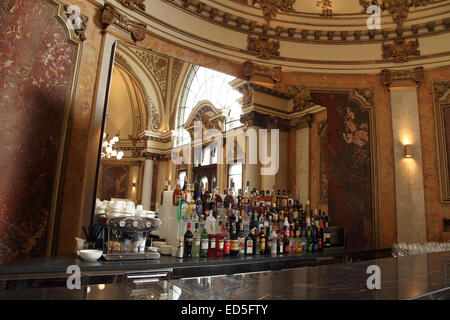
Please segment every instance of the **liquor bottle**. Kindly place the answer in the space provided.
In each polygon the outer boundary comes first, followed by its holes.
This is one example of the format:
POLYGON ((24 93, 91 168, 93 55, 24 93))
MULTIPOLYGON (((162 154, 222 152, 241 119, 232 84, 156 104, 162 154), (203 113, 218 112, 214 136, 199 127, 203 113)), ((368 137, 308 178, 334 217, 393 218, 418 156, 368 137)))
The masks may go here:
POLYGON ((290 253, 293 254, 296 252, 296 238, 294 236, 294 231, 292 225, 291 227, 289 237, 289 243, 290 253))
POLYGON ((257 227, 255 227, 253 232, 254 242, 254 246, 253 255, 259 255, 261 250, 260 235, 257 227))
POLYGON ((245 253, 245 234, 243 222, 240 222, 240 229, 238 237, 238 245, 239 247, 238 251, 239 255, 244 255, 245 253))
POLYGON ((312 252, 313 250, 313 240, 311 230, 311 226, 309 225, 307 225, 306 236, 307 246, 307 250, 308 252, 312 252))
POLYGON ((184 254, 183 238, 179 238, 179 243, 177 253, 177 257, 179 258, 183 258, 184 254))
POLYGON ((265 207, 270 208, 271 206, 271 198, 269 190, 266 190, 265 203, 265 207))
MULTIPOLYGON (((224 238, 225 236, 223 232, 216 234, 216 255, 217 257, 221 257, 224 256, 224 238)), ((222 225, 222 223, 219 223, 219 227, 215 230, 223 230, 222 225)))
POLYGON ((199 257, 200 255, 200 251, 201 239, 200 235, 198 231, 198 223, 196 223, 195 226, 195 230, 193 234, 193 238, 192 245, 191 253, 192 257, 199 257))
POLYGON ((230 255, 231 245, 231 241, 230 236, 228 230, 228 226, 224 224, 222 226, 222 232, 224 236, 224 256, 228 256, 230 255))
POLYGON ((283 245, 284 245, 282 233, 280 231, 278 234, 278 244, 277 242, 278 252, 279 254, 283 254, 284 252, 284 250, 283 245))
POLYGON ((307 252, 307 244, 306 231, 306 227, 302 226, 301 233, 300 241, 301 243, 301 251, 303 252, 307 252))
POLYGON ((270 234, 271 242, 271 253, 272 255, 276 255, 278 253, 277 246, 277 235, 275 229, 272 229, 271 236, 270 234))
POLYGON ((328 216, 325 215, 324 220, 325 220, 324 237, 324 247, 327 248, 331 247, 331 236, 329 227, 328 216))
POLYGON ((254 241, 253 236, 251 231, 250 231, 247 236, 245 240, 245 254, 246 256, 251 255, 253 255, 254 243, 254 241))
POLYGON ((203 215, 203 203, 201 199, 201 193, 200 191, 196 200, 196 209, 197 215, 199 220, 201 220, 203 215))
POLYGON ((173 193, 173 204, 174 206, 178 206, 180 202, 183 198, 183 194, 181 190, 180 185, 178 182, 176 185, 176 188, 173 193))
POLYGON ((271 201, 272 205, 272 208, 276 208, 277 206, 277 196, 275 190, 275 186, 273 186, 272 195, 271 201))
POLYGON ((300 228, 299 227, 296 231, 295 238, 296 243, 295 244, 295 249, 296 253, 301 253, 302 251, 302 244, 300 236, 301 234, 300 228))
POLYGON ((201 243, 200 256, 202 257, 206 257, 208 256, 209 242, 208 234, 206 230, 206 227, 204 227, 201 236, 201 243))
POLYGON ((188 221, 187 228, 187 229, 184 235, 184 257, 191 257, 192 255, 192 249, 193 235, 191 229, 190 231, 191 225, 190 221, 189 223, 188 221))
POLYGON ((230 256, 237 256, 239 252, 239 242, 236 230, 236 229, 235 225, 232 229, 231 240, 230 256))
POLYGON ((264 232, 264 228, 261 228, 260 235, 260 254, 262 254, 262 255, 266 253, 266 236, 264 232))
POLYGON ((287 203, 288 201, 288 206, 293 207, 294 205, 294 200, 292 196, 291 197, 291 192, 292 191, 288 190, 288 194, 287 196, 288 200, 287 203))
POLYGON ((290 243, 288 231, 284 231, 283 244, 283 248, 284 254, 289 254, 290 252, 290 243))
POLYGON ((215 234, 209 234, 208 236, 209 240, 208 257, 214 257, 216 254, 216 238, 215 234))

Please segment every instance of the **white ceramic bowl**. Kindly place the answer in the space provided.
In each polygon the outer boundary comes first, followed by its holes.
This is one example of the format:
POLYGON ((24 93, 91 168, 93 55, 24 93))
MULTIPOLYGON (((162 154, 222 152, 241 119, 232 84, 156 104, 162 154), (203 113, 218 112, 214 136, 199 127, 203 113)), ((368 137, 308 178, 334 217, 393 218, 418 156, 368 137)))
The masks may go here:
POLYGON ((102 250, 88 249, 84 249, 86 250, 81 250, 79 251, 79 255, 83 260, 90 261, 96 261, 102 256, 103 252, 102 250))

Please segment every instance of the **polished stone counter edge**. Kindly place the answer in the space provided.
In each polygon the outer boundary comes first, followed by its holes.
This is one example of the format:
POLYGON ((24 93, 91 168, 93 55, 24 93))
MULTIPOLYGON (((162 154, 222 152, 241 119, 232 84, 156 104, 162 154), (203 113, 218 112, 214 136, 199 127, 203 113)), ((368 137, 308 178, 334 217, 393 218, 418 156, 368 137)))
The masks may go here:
POLYGON ((130 271, 177 268, 202 268, 226 266, 234 266, 238 267, 244 265, 267 264, 277 264, 277 269, 281 269, 291 263, 306 263, 310 262, 316 264, 335 258, 353 257, 360 258, 364 256, 368 258, 385 257, 389 256, 390 249, 380 249, 353 251, 331 249, 321 252, 309 253, 301 255, 275 256, 260 256, 240 257, 188 258, 181 259, 174 257, 166 256, 162 256, 157 260, 108 261, 102 260, 92 262, 85 261, 75 256, 59 256, 36 258, 28 260, 8 263, 0 265, 0 279, 10 275, 31 274, 65 273, 69 265, 78 265, 83 272, 97 272, 120 271, 128 270, 130 271))

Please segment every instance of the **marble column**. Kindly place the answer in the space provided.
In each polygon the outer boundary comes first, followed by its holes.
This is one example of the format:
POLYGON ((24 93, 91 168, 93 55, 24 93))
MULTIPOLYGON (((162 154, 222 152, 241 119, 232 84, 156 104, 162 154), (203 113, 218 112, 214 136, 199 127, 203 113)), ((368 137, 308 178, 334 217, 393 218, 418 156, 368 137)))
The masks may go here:
POLYGON ((426 229, 424 191, 422 157, 419 114, 417 94, 417 86, 415 83, 402 81, 403 82, 392 82, 389 86, 390 91, 393 133, 394 151, 396 194, 397 238, 397 242, 405 242, 409 243, 426 241, 426 229), (412 158, 405 158, 405 145, 410 143, 412 152, 412 158))
POLYGON ((150 210, 151 202, 152 187, 153 175, 153 160, 149 159, 146 159, 145 161, 143 177, 142 188, 142 204, 144 209, 146 210, 150 210))

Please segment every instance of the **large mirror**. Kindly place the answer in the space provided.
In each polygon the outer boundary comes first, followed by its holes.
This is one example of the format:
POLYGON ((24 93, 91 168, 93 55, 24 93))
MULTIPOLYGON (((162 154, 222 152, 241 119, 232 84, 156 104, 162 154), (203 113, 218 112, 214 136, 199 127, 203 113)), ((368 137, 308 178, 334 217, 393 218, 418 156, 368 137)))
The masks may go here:
MULTIPOLYGON (((347 228, 348 240, 358 243, 358 247, 372 247, 374 239, 370 130, 370 113, 348 95, 340 92, 323 94, 319 91, 309 93, 311 100, 306 106, 298 107, 298 92, 277 89, 276 83, 257 78, 242 79, 159 53, 155 51, 119 41, 116 47, 111 77, 109 98, 106 112, 96 195, 96 215, 102 215, 102 202, 119 199, 142 206, 143 210, 158 211, 162 208, 164 191, 191 190, 194 197, 205 191, 225 197, 225 193, 244 194, 253 190, 270 194, 276 193, 298 199, 304 207, 308 201, 309 209, 329 213, 331 222, 347 228), (252 128, 268 130, 266 136, 256 135, 258 163, 253 163, 250 155, 254 147, 246 131, 252 128), (272 147, 278 154, 277 171, 261 174, 261 168, 270 167, 270 163, 261 163, 261 154, 266 154, 274 161, 272 147), (196 123, 201 123, 201 143, 196 143, 196 123), (280 130, 276 136, 270 133, 272 128, 280 130), (343 214, 342 208, 355 214, 343 214), (334 120, 329 123, 330 109, 334 120), (236 136, 230 141, 227 136, 236 136)), ((163 239, 168 237, 172 223, 167 216, 161 231, 163 239)))

